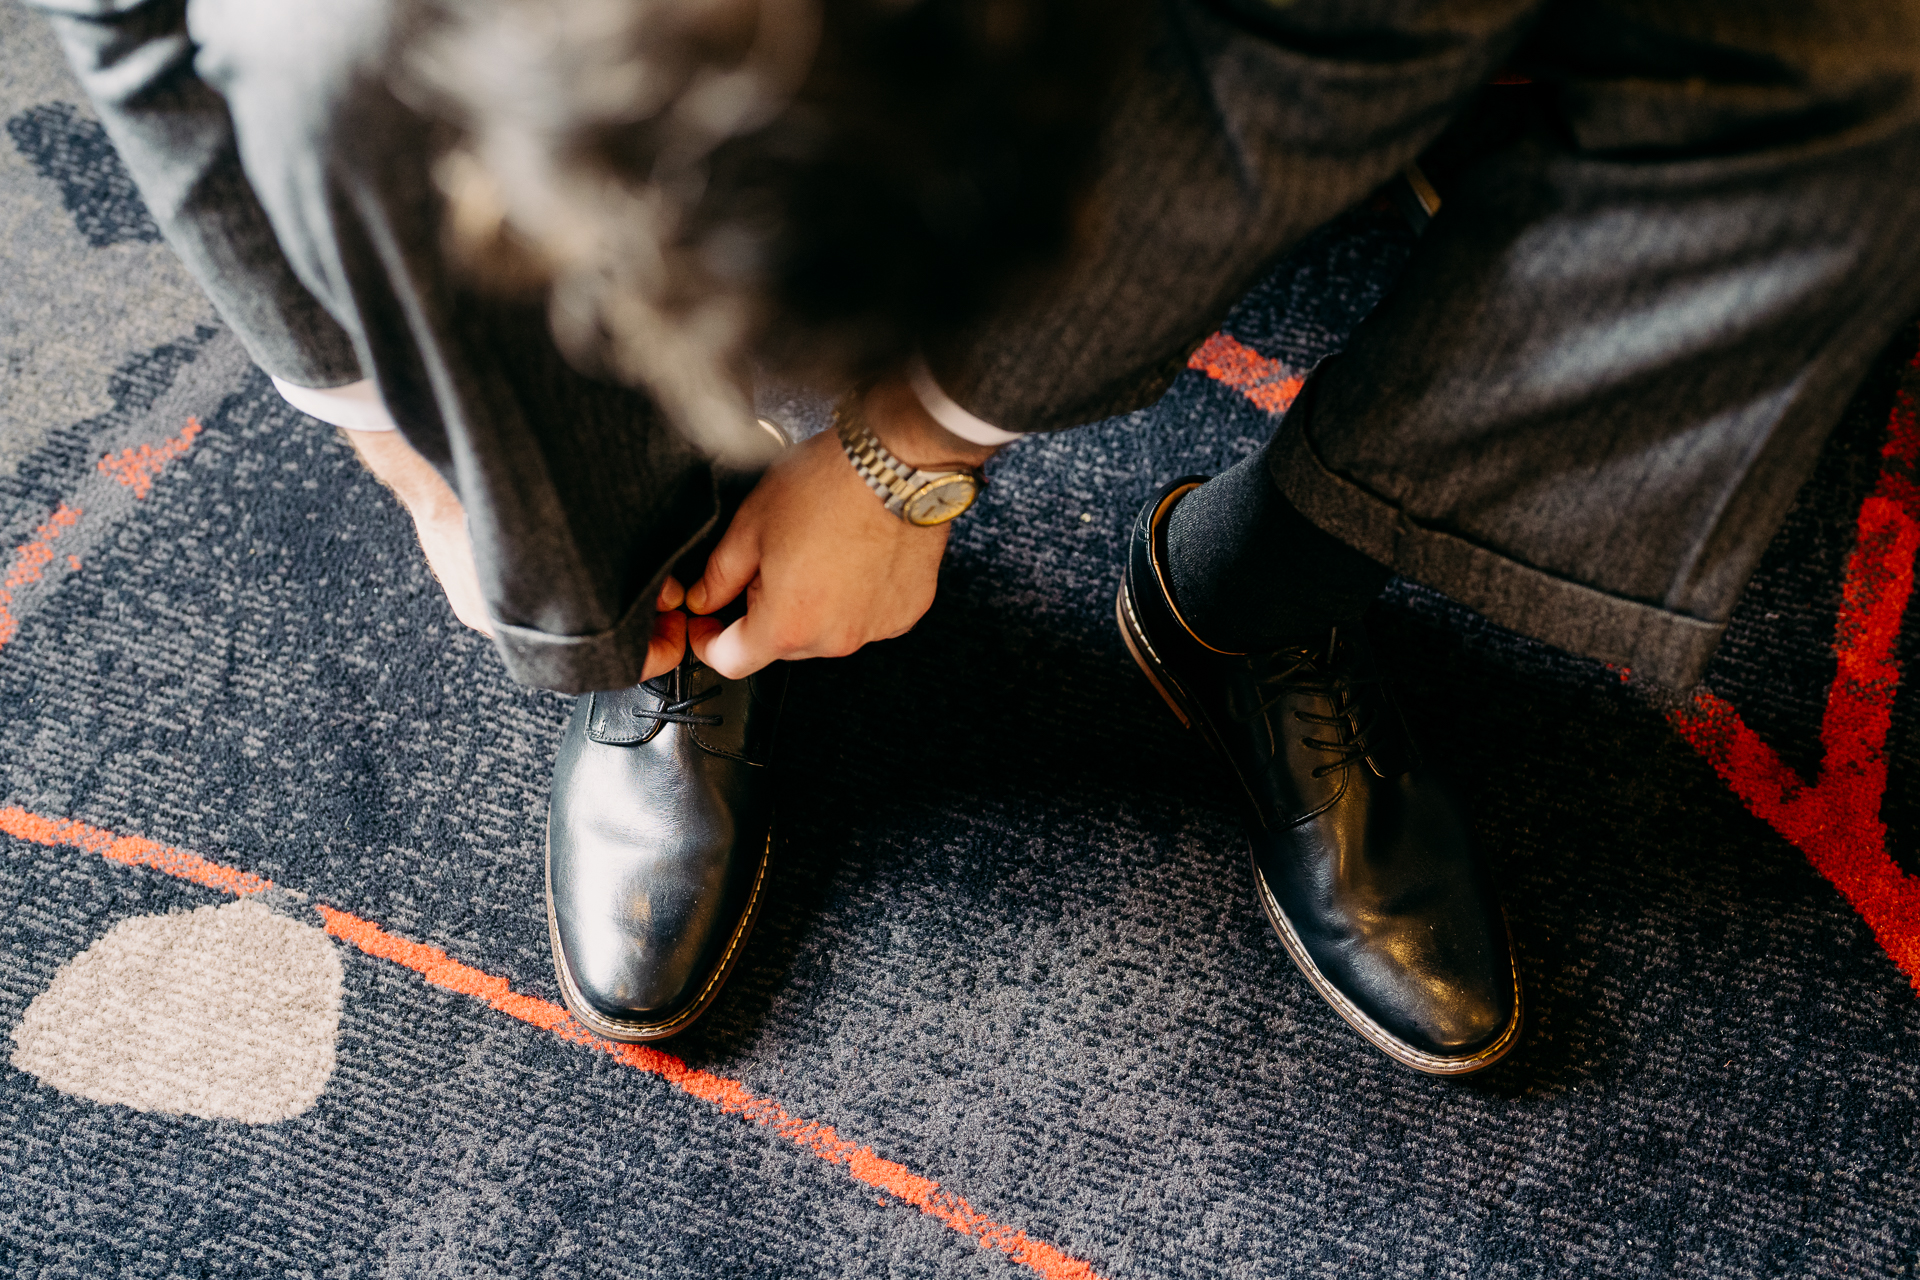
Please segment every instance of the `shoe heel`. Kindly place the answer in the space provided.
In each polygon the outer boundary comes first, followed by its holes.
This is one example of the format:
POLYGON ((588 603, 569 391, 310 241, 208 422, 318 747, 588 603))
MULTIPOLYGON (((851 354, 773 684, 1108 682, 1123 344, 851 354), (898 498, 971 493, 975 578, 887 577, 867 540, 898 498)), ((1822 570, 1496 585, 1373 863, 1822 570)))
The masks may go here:
POLYGON ((1116 620, 1125 645, 1136 664, 1184 727, 1191 730, 1197 727, 1177 697, 1157 673, 1154 665, 1146 656, 1144 641, 1137 637, 1127 604, 1125 583, 1123 582, 1116 597, 1116 620))

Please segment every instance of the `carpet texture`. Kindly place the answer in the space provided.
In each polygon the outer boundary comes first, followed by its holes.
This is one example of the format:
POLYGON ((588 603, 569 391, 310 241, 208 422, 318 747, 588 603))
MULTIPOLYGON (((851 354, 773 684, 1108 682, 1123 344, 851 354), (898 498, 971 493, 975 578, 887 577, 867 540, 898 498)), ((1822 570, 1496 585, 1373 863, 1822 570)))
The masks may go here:
POLYGON ((652 1049, 595 1043, 558 1009, 540 893, 548 766, 568 700, 511 685, 485 641, 456 625, 393 502, 327 429, 284 405, 169 258, 34 19, 0 0, 0 344, 0 1027, 0 1272, 15 1276, 652 1277, 1901 1276, 1920 1269, 1920 714, 1902 686, 1920 639, 1908 613, 1920 525, 1917 335, 1903 332, 1863 388, 1763 565, 1699 697, 1669 707, 1619 672, 1521 640, 1413 585, 1395 584, 1373 621, 1414 718, 1459 779, 1500 880, 1529 989, 1526 1039, 1497 1069, 1460 1082, 1413 1076, 1366 1048, 1296 974, 1258 909, 1228 787, 1130 664, 1111 620, 1122 538, 1136 507, 1168 477, 1225 467, 1258 447, 1310 368, 1389 286, 1412 241, 1395 217, 1363 212, 1322 233, 1257 287, 1154 409, 1007 451, 978 512, 959 525, 934 611, 908 638, 795 669, 778 778, 781 833, 769 905, 725 994, 693 1032, 652 1049), (925 710, 903 716, 862 695, 873 687, 919 690, 925 710))
POLYGON ((13 1066, 63 1093, 144 1110, 265 1124, 299 1115, 312 1107, 334 1070, 342 985, 342 961, 323 933, 271 910, 258 896, 182 913, 125 918, 60 972, 48 989, 29 1006, 14 1034, 13 1066))

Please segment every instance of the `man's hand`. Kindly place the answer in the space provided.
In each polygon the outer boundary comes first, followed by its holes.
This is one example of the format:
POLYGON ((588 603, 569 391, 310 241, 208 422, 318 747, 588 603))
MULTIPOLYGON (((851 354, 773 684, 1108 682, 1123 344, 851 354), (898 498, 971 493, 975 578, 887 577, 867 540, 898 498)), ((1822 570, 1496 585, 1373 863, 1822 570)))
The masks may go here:
MULTIPOLYGON (((870 641, 896 637, 908 631, 932 605, 947 527, 917 528, 890 514, 852 467, 831 430, 802 443, 777 460, 745 501, 710 557, 702 579, 687 591, 686 604, 694 615, 710 614, 746 592, 747 614, 728 627, 701 615, 690 619, 688 633, 696 656, 724 677, 739 679, 776 660, 848 655, 870 641)), ((995 451, 958 440, 931 421, 905 384, 884 384, 868 394, 865 407, 869 423, 890 449, 912 466, 978 465, 995 451)))

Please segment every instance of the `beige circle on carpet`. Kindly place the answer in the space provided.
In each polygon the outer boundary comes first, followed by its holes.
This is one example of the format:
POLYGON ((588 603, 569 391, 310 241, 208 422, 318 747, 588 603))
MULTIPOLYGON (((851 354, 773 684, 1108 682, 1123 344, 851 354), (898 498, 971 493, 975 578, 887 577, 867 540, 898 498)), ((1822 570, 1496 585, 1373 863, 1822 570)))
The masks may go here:
POLYGON ((230 904, 124 920, 58 972, 26 1011, 14 1034, 12 1065, 65 1093, 142 1110, 266 1124, 300 1115, 315 1103, 333 1072, 342 994, 342 965, 334 946, 320 929, 280 915, 258 900, 243 899, 230 904))

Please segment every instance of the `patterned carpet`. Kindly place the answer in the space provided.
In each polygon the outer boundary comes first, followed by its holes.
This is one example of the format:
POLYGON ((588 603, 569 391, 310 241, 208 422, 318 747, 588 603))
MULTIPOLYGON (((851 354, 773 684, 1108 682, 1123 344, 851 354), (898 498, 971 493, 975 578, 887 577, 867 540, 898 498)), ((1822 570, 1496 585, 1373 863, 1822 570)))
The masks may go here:
POLYGON ((1530 992, 1526 1041, 1490 1074, 1452 1082, 1410 1075, 1364 1046, 1295 973, 1257 908, 1229 793, 1129 662, 1110 621, 1120 539, 1137 505, 1168 476, 1223 467, 1257 447, 1312 360, 1335 346, 1392 279, 1411 238, 1392 216, 1359 214, 1317 237, 1255 290, 1153 410, 1010 450, 955 542, 936 609, 910 637, 796 671, 783 738, 776 892, 726 993, 694 1032, 649 1050, 595 1043, 558 1010, 541 906, 540 820, 565 698, 512 686, 485 642, 455 624, 393 503, 327 429, 282 404, 170 258, 34 20, 0 0, 0 343, 0 1026, 0 1273, 19 1276, 683 1276, 687 1277, 1896 1276, 1920 1270, 1920 716, 1900 685, 1920 643, 1909 605, 1920 524, 1917 334, 1903 332, 1863 389, 1753 585, 1700 697, 1663 709, 1625 674, 1520 640, 1412 585, 1394 586, 1376 630, 1430 743, 1436 726, 1499 873, 1530 992), (920 688, 938 714, 906 726, 860 693, 871 686, 920 688))

